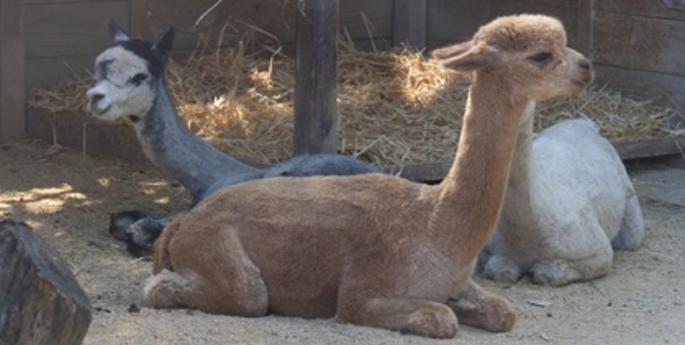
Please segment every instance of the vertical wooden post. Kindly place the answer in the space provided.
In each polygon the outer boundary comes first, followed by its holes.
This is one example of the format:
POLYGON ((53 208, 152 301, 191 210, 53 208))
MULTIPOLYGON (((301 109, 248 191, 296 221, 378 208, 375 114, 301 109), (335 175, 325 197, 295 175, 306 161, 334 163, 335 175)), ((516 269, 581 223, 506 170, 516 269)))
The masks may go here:
POLYGON ((336 85, 336 53, 339 0, 301 0, 297 10, 297 48, 296 69, 294 151, 295 155, 303 154, 336 153, 337 110, 336 99, 337 94, 336 85))
POLYGON ((0 0, 0 141, 10 141, 22 138, 25 133, 25 85, 24 74, 25 52, 24 17, 23 0, 0 0))
POLYGON ((427 0, 394 0, 394 7, 393 30, 393 42, 396 47, 403 44, 412 47, 422 49, 426 47, 427 43, 427 28, 428 24, 427 19, 427 0))
POLYGON ((593 51, 593 28, 594 22, 593 18, 594 14, 593 10, 594 8, 594 0, 578 0, 577 19, 577 32, 578 48, 580 52, 587 56, 590 60, 594 60, 593 51))
POLYGON ((146 24, 147 20, 147 0, 132 0, 130 3, 130 26, 129 31, 132 36, 138 38, 143 38, 153 40, 158 37, 149 37, 149 29, 146 24))

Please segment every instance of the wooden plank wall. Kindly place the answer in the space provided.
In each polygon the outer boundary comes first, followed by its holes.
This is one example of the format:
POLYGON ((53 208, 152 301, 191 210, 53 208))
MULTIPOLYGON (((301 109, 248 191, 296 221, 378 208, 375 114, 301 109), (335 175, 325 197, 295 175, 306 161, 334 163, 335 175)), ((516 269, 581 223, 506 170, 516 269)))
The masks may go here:
MULTIPOLYGON (((172 23, 177 29, 175 51, 181 53, 193 49, 197 41, 199 31, 214 32, 208 39, 215 43, 222 28, 226 25, 223 38, 226 44, 235 44, 247 29, 254 27, 269 33, 256 33, 260 43, 269 41, 272 34, 279 42, 287 47, 292 47, 295 40, 295 22, 296 0, 277 0, 225 1, 203 20, 198 31, 195 27, 195 22, 202 13, 216 2, 215 0, 25 0, 27 58, 26 62, 27 88, 51 85, 74 73, 83 74, 86 69, 90 71, 95 55, 111 44, 106 29, 106 18, 113 18, 138 37, 153 39, 172 23)), ((392 41, 393 0, 344 0, 340 6, 340 16, 341 28, 361 46, 368 45, 369 30, 382 47, 388 47, 392 41)))
POLYGON ((578 0, 519 0, 515 1, 507 0, 428 0, 428 47, 432 48, 446 44, 469 39, 480 26, 499 16, 522 13, 541 13, 555 16, 563 22, 568 31, 569 45, 577 47, 577 28, 578 18, 577 14, 578 0))
POLYGON ((594 59, 601 79, 608 81, 618 88, 628 93, 670 104, 685 112, 685 1, 681 0, 596 0, 594 4, 594 59))
MULTIPOLYGON (((360 47, 369 47, 369 30, 376 40, 379 50, 395 43, 405 43, 430 49, 445 44, 468 39, 479 26, 500 15, 519 13, 544 13, 560 18, 567 28, 570 45, 592 57, 598 73, 598 83, 607 83, 641 99, 655 99, 685 111, 685 0, 367 0, 341 0, 340 7, 341 38, 349 35, 360 47)), ((107 18, 113 18, 137 36, 153 39, 171 23, 178 29, 175 50, 182 55, 193 49, 198 39, 195 20, 217 0, 25 0, 26 61, 26 88, 51 85, 74 74, 82 74, 91 68, 95 55, 111 44, 105 26, 107 18)), ((235 44, 241 37, 240 31, 253 26, 260 29, 258 44, 276 40, 292 51, 295 38, 296 0, 226 0, 200 24, 200 31, 213 32, 209 40, 215 42, 222 27, 226 27, 224 38, 225 44, 235 44)), ((44 117, 29 117, 27 127, 30 134, 48 139, 44 117)), ((79 143, 77 127, 65 130, 60 139, 73 136, 75 143, 79 143)))
MULTIPOLYGON (((369 26, 380 47, 392 46, 393 41, 422 45, 423 41, 429 48, 469 38, 480 25, 498 16, 523 12, 548 14, 560 18, 567 28, 571 46, 593 56, 601 81, 609 82, 631 94, 661 100, 685 109, 685 17, 685 0, 517 0, 344 0, 340 6, 341 27, 362 46, 368 46, 369 26)), ((153 39, 171 23, 178 29, 175 52, 187 52, 193 48, 198 38, 195 20, 217 0, 25 0, 26 54, 26 88, 50 85, 74 73, 81 74, 90 69, 94 56, 110 43, 104 24, 107 18, 114 18, 136 35, 153 39)), ((273 38, 290 49, 295 39, 295 22, 296 0, 263 0, 224 2, 201 22, 200 31, 215 33, 209 40, 216 40, 221 29, 225 24, 224 38, 227 45, 237 42, 246 28, 255 27, 272 34, 257 33, 260 42, 269 42, 273 38)))
POLYGON ((24 61, 25 51, 24 28, 23 5, 21 1, 1 1, 0 6, 0 142, 18 140, 24 135, 25 122, 24 111, 25 96, 24 81, 24 61))

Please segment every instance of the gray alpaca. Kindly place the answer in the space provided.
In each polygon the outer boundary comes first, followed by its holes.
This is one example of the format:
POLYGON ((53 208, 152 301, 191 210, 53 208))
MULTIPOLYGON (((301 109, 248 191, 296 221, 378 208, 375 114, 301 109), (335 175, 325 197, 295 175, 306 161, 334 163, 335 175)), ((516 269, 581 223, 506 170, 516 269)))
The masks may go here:
MULTIPOLYGON (((164 172, 180 182, 191 194, 193 206, 200 201, 223 187, 250 180, 280 176, 349 175, 379 171, 363 162, 341 155, 308 155, 298 156, 265 170, 259 170, 221 152, 191 132, 180 119, 164 78, 165 61, 172 46, 174 35, 173 27, 165 32, 155 44, 131 38, 112 20, 109 28, 115 44, 97 57, 95 65, 96 84, 86 92, 89 98, 88 108, 93 115, 102 120, 113 122, 126 122, 132 125, 147 157, 164 172)), ((122 212, 112 215, 110 222, 110 232, 114 237, 127 242, 129 252, 137 257, 150 252, 152 245, 166 224, 174 217, 165 217, 136 210, 122 212)))

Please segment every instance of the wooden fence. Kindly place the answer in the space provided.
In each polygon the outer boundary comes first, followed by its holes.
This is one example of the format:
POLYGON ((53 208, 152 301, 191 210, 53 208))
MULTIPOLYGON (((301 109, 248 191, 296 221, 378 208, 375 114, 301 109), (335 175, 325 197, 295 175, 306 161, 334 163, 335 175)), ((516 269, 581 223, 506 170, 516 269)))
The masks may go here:
MULTIPOLYGON (((393 0, 340 0, 340 24, 342 35, 348 35, 362 46, 368 46, 368 38, 372 34, 382 48, 403 42, 430 49, 443 44, 468 38, 480 25, 500 15, 525 12, 549 14, 560 18, 567 28, 570 45, 592 57, 600 80, 637 97, 659 100, 685 111, 685 0, 393 0)), ((179 29, 175 51, 182 54, 193 48, 197 40, 195 20, 217 0, 24 0, 25 60, 25 89, 51 85, 74 74, 81 74, 91 66, 95 55, 111 43, 104 26, 107 18, 114 18, 138 36, 153 38, 170 23, 179 29)), ((274 35, 281 44, 292 48, 296 38, 295 23, 298 0, 259 0, 243 1, 225 1, 200 24, 201 29, 213 29, 216 33, 228 22, 227 43, 235 42, 240 36, 233 28, 243 29, 256 28, 274 35)), ((23 44, 11 39, 17 33, 6 28, 23 20, 3 7, 1 13, 0 40, 0 85, 3 100, 8 98, 21 99, 16 90, 22 89, 21 82, 16 80, 17 53, 9 57, 5 52, 23 44), (7 85, 14 85, 15 94, 7 85)), ((11 106, 7 111, 6 102, 0 102, 0 131, 14 133, 24 124, 11 106)), ((263 41, 272 39, 268 33, 256 33, 263 41)), ((28 127, 30 133, 33 120, 29 119, 28 127)), ((2 1, 3 6, 16 2, 2 1)))
MULTIPOLYGON (((602 79, 615 82, 616 86, 646 97, 658 97, 684 109, 685 103, 685 0, 477 0, 340 0, 340 26, 363 46, 371 31, 376 40, 387 42, 409 42, 417 46, 425 45, 431 48, 446 43, 468 38, 480 25, 499 15, 526 12, 536 12, 554 15, 563 21, 568 30, 570 45, 592 55, 602 79)), ((26 62, 26 88, 49 85, 91 66, 94 55, 110 43, 103 25, 107 17, 115 18, 136 35, 152 38, 168 25, 173 23, 178 29, 176 51, 192 49, 197 39, 194 24, 199 15, 217 1, 211 0, 25 0, 26 62)), ((295 41, 295 15, 297 0, 263 0, 237 1, 226 1, 202 22, 202 28, 219 28, 228 23, 239 29, 260 28, 277 36, 281 43, 291 46, 295 41)), ((233 30, 228 30, 228 42, 239 38, 233 30)))
MULTIPOLYGON (((194 48, 197 42, 197 32, 211 31, 218 33, 224 25, 228 25, 224 35, 225 42, 234 44, 240 37, 238 30, 244 32, 257 27, 256 35, 262 42, 270 40, 271 34, 283 45, 292 47, 295 41, 295 25, 297 0, 275 0, 225 1, 201 22, 196 29, 195 21, 217 1, 215 0, 25 0, 26 25, 26 75, 28 87, 45 86, 50 85, 74 73, 83 73, 84 69, 91 68, 95 55, 111 44, 105 25, 107 18, 113 18, 136 36, 153 39, 169 25, 174 25, 177 30, 174 51, 179 55, 194 48)), ((380 40, 390 41, 392 37, 392 22, 393 0, 342 0, 340 7, 340 17, 341 27, 363 46, 369 36, 365 22, 372 26, 373 34, 380 40)))

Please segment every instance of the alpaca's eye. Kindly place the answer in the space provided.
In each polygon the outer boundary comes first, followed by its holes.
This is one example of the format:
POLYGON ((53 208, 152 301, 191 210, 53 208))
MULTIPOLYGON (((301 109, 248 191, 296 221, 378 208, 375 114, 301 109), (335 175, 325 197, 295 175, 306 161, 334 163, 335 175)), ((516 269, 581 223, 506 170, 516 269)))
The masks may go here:
POLYGON ((129 81, 129 82, 137 86, 139 86, 147 77, 147 75, 143 73, 136 73, 129 81))
POLYGON ((538 53, 527 58, 530 60, 539 63, 544 63, 551 59, 552 58, 552 54, 548 52, 540 52, 542 53, 538 53))

